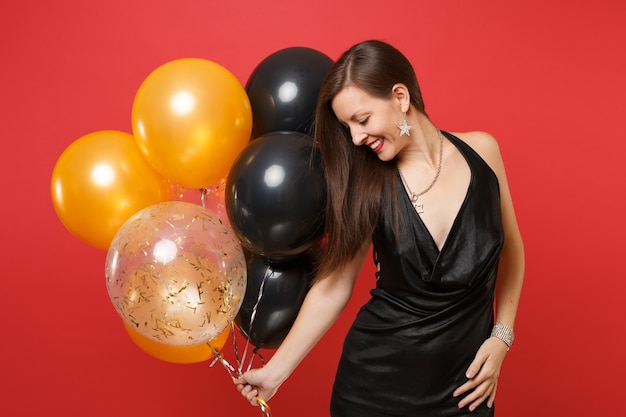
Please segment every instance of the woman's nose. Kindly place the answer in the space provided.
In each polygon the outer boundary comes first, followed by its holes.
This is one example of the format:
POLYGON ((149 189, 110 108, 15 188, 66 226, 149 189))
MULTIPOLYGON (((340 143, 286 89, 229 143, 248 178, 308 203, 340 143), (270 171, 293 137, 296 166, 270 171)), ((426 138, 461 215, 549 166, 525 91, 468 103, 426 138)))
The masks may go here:
POLYGON ((360 131, 353 130, 351 134, 352 134, 352 140, 354 145, 359 146, 363 145, 368 137, 367 133, 360 131))

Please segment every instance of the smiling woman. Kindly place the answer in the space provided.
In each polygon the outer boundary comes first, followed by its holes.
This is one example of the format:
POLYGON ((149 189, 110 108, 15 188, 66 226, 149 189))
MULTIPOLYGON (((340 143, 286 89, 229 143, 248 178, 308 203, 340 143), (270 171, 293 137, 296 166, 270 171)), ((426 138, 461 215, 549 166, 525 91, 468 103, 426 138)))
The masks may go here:
POLYGON ((501 367, 511 342, 524 273, 524 251, 497 145, 492 137, 483 133, 452 134, 438 130, 425 113, 421 93, 411 64, 397 49, 382 41, 366 41, 351 47, 334 65, 323 82, 317 109, 315 137, 323 157, 329 196, 326 213, 325 240, 319 273, 289 334, 265 367, 249 371, 238 380, 238 389, 255 406, 258 396, 268 401, 340 314, 351 296, 354 282, 371 242, 378 268, 376 285, 368 302, 360 310, 345 340, 332 392, 330 408, 332 417, 440 415, 453 416, 493 416, 496 388, 501 367), (423 189, 418 195, 410 191, 409 182, 414 189, 423 189))
MULTIPOLYGON (((67 230, 51 202, 51 175, 59 156, 78 138, 103 128, 130 133, 131 107, 137 88, 151 70, 176 58, 199 57, 219 62, 245 84, 258 62, 275 51, 294 46, 309 46, 336 60, 349 45, 371 37, 387 40, 405 53, 416 67, 430 120, 443 132, 483 129, 496 137, 504 159, 527 254, 527 275, 515 328, 515 339, 500 371, 496 400, 496 416, 626 416, 623 398, 626 339, 619 336, 625 317, 623 298, 626 288, 623 271, 626 201, 624 190, 626 144, 623 135, 626 59, 624 52, 626 1, 567 1, 530 0, 521 2, 437 0, 389 0, 384 2, 270 0, 262 2, 187 0, 62 1, 4 1, 0 15, 2 107, 2 271, 3 275, 0 415, 15 417, 42 416, 56 412, 66 417, 141 416, 161 417, 202 415, 258 417, 260 413, 237 392, 226 372, 207 363, 176 365, 152 358, 131 341, 105 291, 103 250, 93 248, 67 230)), ((345 334, 375 284, 376 266, 367 252, 350 300, 340 317, 269 402, 275 417, 327 417, 333 381, 345 334)), ((97 231, 86 236, 91 239, 111 225, 99 220, 120 194, 97 203, 73 193, 75 206, 97 231)), ((428 166, 401 165, 411 191, 421 192, 434 177, 439 143, 433 141, 428 166)), ((434 187, 419 199, 427 215, 433 211, 436 193, 450 172, 451 143, 445 136, 442 171, 434 187)), ((96 189, 88 174, 66 176, 83 193, 96 189)), ((389 133, 399 136, 402 113, 389 120, 389 133)), ((185 201, 200 203, 200 190, 185 188, 185 201)), ((127 196, 146 199, 135 191, 150 182, 146 173, 127 196)), ((417 124, 407 115, 411 138, 417 138, 417 124)), ((92 154, 102 158, 109 148, 102 144, 92 154)), ((403 188, 395 183, 399 203, 405 199, 403 188)), ((451 227, 442 224, 440 242, 451 227)), ((275 350, 260 351, 269 361, 275 350)), ((363 187, 361 195, 376 192, 363 187)))

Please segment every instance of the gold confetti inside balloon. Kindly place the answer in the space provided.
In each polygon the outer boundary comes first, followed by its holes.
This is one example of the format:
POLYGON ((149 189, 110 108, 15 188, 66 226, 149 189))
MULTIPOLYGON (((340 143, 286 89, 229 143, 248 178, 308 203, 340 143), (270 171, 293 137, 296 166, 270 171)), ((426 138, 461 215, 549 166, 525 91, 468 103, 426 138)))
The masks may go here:
POLYGON ((149 206, 132 216, 117 232, 107 254, 105 270, 107 289, 113 305, 122 318, 133 330, 152 340, 170 345, 187 346, 199 344, 215 338, 233 321, 241 305, 246 287, 246 264, 241 245, 229 225, 211 211, 199 205, 180 201, 170 201, 149 206))

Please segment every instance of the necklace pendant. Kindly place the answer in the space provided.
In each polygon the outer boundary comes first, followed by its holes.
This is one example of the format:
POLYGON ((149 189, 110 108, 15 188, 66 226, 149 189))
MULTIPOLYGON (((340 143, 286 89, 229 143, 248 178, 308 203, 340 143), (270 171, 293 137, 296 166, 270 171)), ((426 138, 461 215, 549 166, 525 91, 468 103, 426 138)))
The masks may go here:
POLYGON ((418 213, 423 213, 424 211, 424 204, 416 202, 419 197, 420 196, 414 193, 411 193, 411 204, 413 204, 413 206, 418 213))
POLYGON ((420 213, 424 213, 423 206, 423 204, 418 202, 419 195, 414 193, 412 193, 410 198, 411 202, 415 209, 418 214, 420 213))

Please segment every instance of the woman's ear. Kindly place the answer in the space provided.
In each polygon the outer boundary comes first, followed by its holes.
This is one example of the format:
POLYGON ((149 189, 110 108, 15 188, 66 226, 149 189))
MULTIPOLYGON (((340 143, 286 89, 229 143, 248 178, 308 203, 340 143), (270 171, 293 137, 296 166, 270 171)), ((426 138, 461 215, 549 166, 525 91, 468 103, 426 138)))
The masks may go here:
POLYGON ((401 112, 407 112, 410 106, 410 94, 406 85, 400 83, 396 83, 392 88, 392 95, 393 99, 397 100, 401 107, 401 112))

